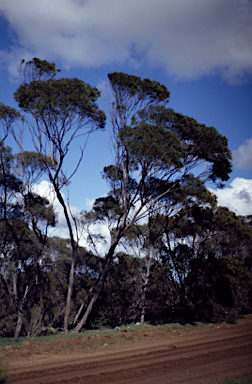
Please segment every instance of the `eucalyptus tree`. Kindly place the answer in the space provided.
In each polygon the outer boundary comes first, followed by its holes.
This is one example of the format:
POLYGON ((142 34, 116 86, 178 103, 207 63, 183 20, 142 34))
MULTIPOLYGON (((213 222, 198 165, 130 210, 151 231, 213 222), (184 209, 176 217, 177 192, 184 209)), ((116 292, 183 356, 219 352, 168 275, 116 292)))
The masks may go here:
POLYGON ((141 278, 141 282, 139 285, 139 298, 138 307, 140 311, 140 322, 144 324, 146 311, 146 292, 147 292, 151 276, 151 267, 154 261, 154 260, 158 261, 159 251, 163 244, 163 239, 162 241, 164 230, 163 221, 159 219, 159 215, 152 217, 150 213, 146 223, 133 225, 126 233, 120 243, 125 249, 128 254, 139 261, 139 266, 138 271, 141 278))
POLYGON ((199 223, 196 223, 193 214, 196 209, 212 210, 216 203, 216 197, 208 191, 203 182, 192 175, 188 174, 182 178, 182 180, 162 198, 162 204, 156 202, 148 211, 148 217, 146 223, 141 225, 134 225, 129 229, 121 242, 129 253, 142 258, 145 262, 142 272, 143 283, 141 287, 141 314, 140 321, 144 322, 146 310, 146 294, 152 279, 151 266, 155 260, 155 267, 159 266, 167 270, 169 276, 169 280, 173 286, 173 290, 177 295, 177 302, 181 299, 185 291, 185 286, 184 281, 188 271, 190 259, 194 254, 203 240, 202 235, 199 229, 199 223))
POLYGON ((30 131, 34 148, 43 162, 43 169, 53 187, 58 200, 63 209, 69 232, 72 250, 72 261, 66 301, 64 324, 64 332, 67 333, 70 313, 70 307, 74 281, 74 271, 78 244, 73 236, 76 229, 74 218, 62 195, 62 189, 67 187, 70 181, 75 174, 82 159, 86 141, 90 133, 98 129, 103 129, 105 125, 105 115, 99 108, 96 102, 101 92, 83 81, 76 78, 71 79, 65 78, 54 79, 57 70, 53 64, 35 58, 27 63, 21 62, 21 71, 24 81, 16 91, 14 97, 22 111, 27 114, 26 121, 30 131), (76 139, 78 139, 80 154, 69 176, 65 168, 67 157, 76 139))
POLYGON ((251 230, 248 217, 239 217, 225 207, 217 207, 215 200, 207 189, 205 195, 203 189, 198 186, 197 200, 195 198, 171 219, 167 219, 167 225, 165 229, 164 246, 162 250, 162 257, 165 263, 169 265, 172 271, 171 279, 177 292, 177 304, 181 309, 191 307, 191 315, 196 319, 211 321, 233 321, 234 317, 250 310, 251 306, 251 230), (199 194, 200 188, 203 192, 199 194))
POLYGON ((197 225, 195 228, 201 239, 196 255, 191 260, 189 266, 189 272, 186 278, 187 291, 189 299, 193 305, 195 310, 195 315, 206 321, 236 321, 237 317, 243 314, 251 312, 251 294, 252 290, 251 265, 251 247, 252 233, 248 217, 239 217, 224 207, 215 207, 211 212, 202 209, 195 210, 192 214, 197 225))
MULTIPOLYGON (((114 164, 104 168, 103 176, 106 180, 110 188, 110 195, 123 211, 115 216, 114 226, 110 233, 110 244, 105 258, 106 264, 86 310, 75 331, 79 331, 85 323, 102 288, 107 275, 117 247, 120 241, 130 229, 134 225, 147 217, 150 209, 159 210, 167 203, 165 198, 170 191, 175 190, 181 180, 193 170, 200 169, 199 178, 205 181, 209 179, 220 186, 230 177, 228 175, 231 171, 231 154, 228 148, 227 139, 214 128, 199 123, 194 119, 175 112, 167 107, 170 93, 166 87, 157 82, 116 72, 108 75, 110 84, 109 93, 110 108, 109 112, 112 129, 112 137, 114 148, 114 164)), ((97 217, 97 221, 104 219, 97 217)))
MULTIPOLYGON (((53 209, 48 200, 28 190, 16 172, 17 162, 19 163, 19 156, 14 154, 11 148, 6 146, 1 141, 0 146, 0 250, 1 254, 0 261, 0 276, 8 296, 10 305, 16 313, 17 320, 15 332, 15 337, 19 337, 23 324, 23 308, 28 299, 28 295, 33 285, 40 286, 40 259, 42 250, 47 240, 47 230, 49 226, 55 225, 55 215, 53 209)), ((33 174, 35 175, 36 164, 33 164, 34 171, 33 174)), ((37 297, 29 301, 35 302, 37 297)), ((38 165, 38 171, 40 174, 40 168, 38 165)))

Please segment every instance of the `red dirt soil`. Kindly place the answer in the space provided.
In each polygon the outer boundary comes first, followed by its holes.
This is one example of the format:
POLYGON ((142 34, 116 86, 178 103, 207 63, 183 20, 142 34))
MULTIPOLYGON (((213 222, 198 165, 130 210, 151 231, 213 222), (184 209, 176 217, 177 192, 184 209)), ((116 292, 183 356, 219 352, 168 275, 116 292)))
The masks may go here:
POLYGON ((61 340, 45 343, 36 343, 24 342, 18 350, 8 346, 4 347, 9 363, 9 369, 12 384, 54 384, 58 383, 73 384, 121 384, 169 384, 192 384, 207 383, 224 378, 232 378, 244 374, 252 374, 252 315, 234 325, 222 324, 213 324, 201 327, 190 327, 186 328, 181 326, 173 327, 154 327, 149 331, 140 331, 121 333, 114 335, 100 335, 95 338, 76 337, 70 340, 61 340))

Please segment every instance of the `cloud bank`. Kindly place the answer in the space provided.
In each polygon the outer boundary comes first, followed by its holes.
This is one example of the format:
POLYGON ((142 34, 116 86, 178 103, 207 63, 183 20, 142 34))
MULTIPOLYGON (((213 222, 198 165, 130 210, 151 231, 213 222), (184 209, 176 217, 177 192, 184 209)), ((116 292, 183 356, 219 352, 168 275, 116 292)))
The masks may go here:
POLYGON ((252 138, 248 139, 247 139, 244 144, 243 144, 236 150, 232 152, 233 158, 234 166, 239 169, 248 169, 252 168, 252 138))
POLYGON ((210 188, 208 189, 212 192, 217 196, 219 206, 223 206, 228 208, 232 211, 239 215, 252 215, 252 179, 247 179, 236 177, 230 184, 230 188, 218 189, 217 191, 210 188))
POLYGON ((21 57, 29 58, 36 56, 50 60, 61 60, 65 66, 99 67, 106 64, 115 65, 119 63, 136 66, 146 63, 153 67, 163 67, 168 74, 178 79, 195 79, 205 75, 218 74, 231 83, 239 82, 241 78, 252 75, 252 0, 168 0, 67 0, 1 0, 0 10, 17 36, 17 42, 8 50, 0 52, 0 60, 7 60, 12 71, 14 67, 13 62, 21 57))

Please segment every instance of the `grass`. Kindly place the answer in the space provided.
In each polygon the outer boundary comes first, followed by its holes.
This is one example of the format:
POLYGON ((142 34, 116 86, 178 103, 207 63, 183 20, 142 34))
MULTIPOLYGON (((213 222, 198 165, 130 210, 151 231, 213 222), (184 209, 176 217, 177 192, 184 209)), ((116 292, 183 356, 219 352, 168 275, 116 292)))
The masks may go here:
MULTIPOLYGON (((110 335, 112 336, 116 334, 126 332, 145 331, 147 332, 153 329, 159 329, 165 331, 183 329, 193 328, 195 327, 188 324, 182 325, 178 323, 173 323, 158 325, 153 325, 146 323, 137 325, 133 323, 128 325, 123 325, 118 329, 109 328, 103 327, 99 329, 95 330, 85 330, 77 334, 71 333, 67 335, 63 335, 62 333, 56 333, 51 335, 34 337, 4 338, 0 338, 0 348, 9 345, 11 345, 16 348, 19 348, 23 342, 28 342, 40 343, 58 340, 59 339, 71 339, 76 337, 83 338, 89 336, 95 339, 97 335, 110 335)), ((206 326, 203 323, 202 326, 206 326)))
POLYGON ((174 332, 178 331, 208 328, 213 325, 204 323, 197 322, 193 324, 186 324, 182 325, 179 323, 171 323, 155 325, 152 325, 148 323, 140 324, 137 325, 133 323, 128 325, 123 325, 117 329, 102 327, 96 330, 85 330, 77 334, 71 333, 68 335, 63 335, 61 332, 45 336, 32 337, 6 338, 0 338, 0 348, 10 345, 18 349, 22 343, 27 341, 36 343, 40 343, 58 340, 59 339, 71 339, 76 337, 83 338, 88 336, 94 338, 98 335, 110 335, 112 336, 116 334, 126 332, 145 331, 147 332, 152 330, 159 329, 164 332, 168 331, 172 331, 174 332))
MULTIPOLYGON (((173 323, 154 325, 148 323, 140 324, 133 324, 124 325, 116 329, 112 328, 104 327, 94 330, 85 330, 77 334, 64 335, 61 333, 56 333, 46 336, 10 338, 0 338, 0 356, 6 356, 10 353, 14 354, 18 356, 22 356, 24 352, 23 351, 26 347, 30 354, 37 354, 46 352, 50 353, 53 349, 45 345, 44 350, 42 344, 39 348, 37 343, 41 344, 54 341, 61 340, 58 347, 59 352, 72 349, 71 340, 75 338, 84 339, 88 337, 93 339, 93 343, 89 343, 83 343, 83 345, 74 343, 76 349, 94 348, 98 345, 111 344, 115 343, 115 340, 113 340, 102 338, 99 341, 99 336, 107 335, 112 337, 117 334, 122 334, 122 337, 116 340, 121 343, 125 343, 132 340, 123 336, 125 334, 131 334, 133 339, 136 340, 141 339, 141 333, 145 334, 146 333, 150 336, 155 336, 155 331, 159 330, 165 333, 176 332, 186 330, 191 330, 195 327, 189 324, 182 325, 178 323, 173 323), (13 349, 8 350, 3 347, 11 345, 13 349), (65 346, 64 344, 64 340, 68 340, 65 346)), ((58 345, 54 345, 54 349, 56 349, 58 345)))
POLYGON ((71 333, 67 335, 63 335, 62 333, 59 333, 51 335, 34 337, 4 338, 0 338, 0 348, 9 345, 11 345, 17 348, 24 342, 31 342, 40 343, 62 339, 72 339, 76 337, 82 338, 89 336, 94 338, 98 335, 107 335, 105 334, 112 335, 124 332, 133 332, 138 330, 142 330, 149 331, 153 326, 146 324, 136 326, 134 323, 129 325, 124 325, 120 327, 121 328, 117 330, 110 328, 103 328, 95 330, 85 330, 77 334, 71 333))

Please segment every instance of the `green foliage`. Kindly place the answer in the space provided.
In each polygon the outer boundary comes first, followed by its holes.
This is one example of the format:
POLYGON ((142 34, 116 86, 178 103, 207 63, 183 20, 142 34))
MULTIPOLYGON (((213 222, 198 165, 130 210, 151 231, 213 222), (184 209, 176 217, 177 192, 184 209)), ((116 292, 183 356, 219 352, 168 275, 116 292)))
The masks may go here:
POLYGON ((165 170, 175 166, 179 170, 183 165, 180 160, 181 152, 181 146, 180 141, 176 134, 165 129, 165 127, 159 126, 154 126, 144 122, 143 122, 136 126, 123 128, 120 132, 120 142, 126 149, 131 159, 131 163, 137 167, 140 165, 143 167, 161 167, 165 170))
MULTIPOLYGON (((218 179, 225 181, 229 179, 228 175, 231 171, 231 153, 227 146, 227 139, 221 135, 217 130, 212 127, 207 127, 203 124, 200 124, 195 120, 186 116, 176 113, 172 110, 158 107, 159 108, 151 108, 151 113, 144 114, 141 120, 146 122, 150 121, 158 127, 161 125, 169 132, 173 134, 177 139, 180 144, 179 150, 180 162, 184 167, 188 167, 194 166, 196 162, 203 160, 211 164, 210 168, 203 175, 205 179, 207 178, 213 181, 218 181, 218 179)), ((173 148, 171 145, 171 156, 173 152, 173 148)))
MULTIPOLYGON (((140 77, 129 75, 122 73, 115 72, 108 75, 109 80, 114 92, 119 95, 127 96, 128 95, 133 98, 133 97, 138 101, 142 100, 153 103, 162 101, 167 103, 170 93, 165 86, 157 82, 146 79, 142 80, 140 77)), ((123 107, 123 104, 117 106, 117 108, 123 107)))
POLYGON ((209 179, 215 182, 219 179, 222 181, 227 181, 229 177, 228 175, 231 171, 231 161, 232 157, 227 145, 227 138, 223 136, 213 127, 207 127, 203 124, 197 123, 194 119, 175 113, 174 118, 175 129, 178 133, 184 145, 185 151, 185 162, 190 161, 192 155, 194 159, 201 159, 210 163, 211 165, 207 175, 209 179))
POLYGON ((118 201, 115 197, 109 195, 109 196, 96 199, 93 208, 94 211, 98 220, 100 220, 104 221, 104 219, 112 220, 115 221, 117 220, 123 215, 124 211, 122 207, 120 205, 118 201))
MULTIPOLYGON (((195 119, 189 117, 175 112, 171 109, 168 109, 163 106, 158 105, 139 111, 138 117, 135 121, 135 126, 143 124, 150 124, 158 130, 162 127, 168 132, 173 135, 173 140, 177 139, 180 144, 180 148, 178 147, 181 164, 186 167, 194 164, 200 160, 203 160, 211 164, 207 172, 203 174, 204 178, 215 182, 228 180, 228 175, 231 171, 231 153, 228 147, 227 138, 223 136, 213 127, 207 127, 203 124, 199 124, 195 119)), ((171 159, 174 150, 171 145, 171 159)), ((221 182, 218 186, 222 186, 221 182)))
POLYGON ((45 60, 42 60, 38 58, 34 58, 26 63, 24 59, 21 61, 20 68, 20 74, 22 79, 23 77, 24 82, 29 82, 39 80, 43 80, 45 81, 53 78, 61 71, 58 69, 56 69, 56 65, 54 63, 50 63, 45 60))
POLYGON ((14 122, 14 121, 18 120, 21 116, 20 113, 13 108, 5 105, 2 103, 0 103, 0 131, 1 129, 0 136, 0 140, 3 141, 5 140, 8 134, 8 132, 14 122))
POLYGON ((1 195, 0 199, 2 200, 2 196, 8 192, 14 191, 17 192, 20 190, 22 183, 15 174, 14 171, 15 162, 15 158, 11 148, 7 146, 2 142, 0 140, 0 185, 1 195))
POLYGON ((50 226, 54 227, 56 224, 56 216, 53 207, 46 198, 40 196, 40 195, 33 193, 30 192, 24 195, 24 203, 25 207, 31 216, 31 220, 32 220, 34 224, 39 222, 43 222, 47 225, 45 226, 50 226))
POLYGON ((38 81, 22 84, 15 93, 14 96, 15 100, 19 103, 19 107, 35 116, 40 122, 44 123, 50 121, 50 125, 59 124, 63 125, 64 121, 68 126, 71 120, 77 115, 78 123, 84 123, 94 122, 98 128, 104 128, 105 120, 105 116, 103 112, 99 110, 96 101, 100 94, 98 90, 78 79, 69 79, 63 78, 56 80, 38 81))
POLYGON ((54 164, 58 161, 53 161, 51 157, 47 157, 40 153, 24 151, 17 154, 17 161, 16 168, 23 180, 23 183, 28 185, 37 182, 41 176, 45 173, 46 169, 45 165, 46 163, 49 169, 54 169, 54 164))
POLYGON ((91 314, 87 324, 87 327, 115 326, 135 322, 140 312, 138 307, 141 282, 141 261, 126 254, 122 253, 118 253, 112 264, 103 289, 91 314))
POLYGON ((252 277, 251 272, 238 260, 231 257, 224 257, 218 258, 210 255, 207 259, 200 256, 196 260, 192 260, 190 273, 188 275, 187 282, 190 292, 189 296, 191 301, 194 305, 196 318, 208 321, 222 321, 235 322, 240 315, 251 310, 250 297, 252 285, 251 286, 252 277))
MULTIPOLYGON (((40 196, 27 191, 30 186, 31 177, 26 175, 22 180, 17 172, 16 162, 19 157, 13 154, 11 148, 7 147, 1 142, 0 145, 0 247, 1 251, 0 268, 0 305, 2 310, 0 318, 1 334, 9 336, 13 336, 14 332, 18 335, 22 330, 23 320, 29 311, 29 305, 34 306, 40 294, 41 286, 41 278, 39 262, 43 248, 46 243, 48 226, 55 226, 55 215, 52 207, 46 199, 40 196), (15 323, 19 325, 15 332, 15 323), (26 180, 25 184, 22 182, 26 180)), ((30 170, 33 166, 34 156, 26 152, 26 159, 29 158, 30 170)), ((33 173, 40 173, 39 164, 35 164, 33 173)), ((20 170, 25 173, 25 168, 20 165, 20 170)))
MULTIPOLYGON (((48 176, 54 187, 60 202, 64 206, 64 201, 60 195, 59 191, 63 186, 68 184, 70 179, 76 171, 82 158, 85 145, 85 141, 81 142, 80 149, 80 158, 77 162, 77 166, 71 175, 67 178, 64 172, 64 160, 69 151, 74 139, 91 132, 96 129, 104 129, 106 117, 103 111, 101 111, 96 103, 100 93, 97 89, 76 78, 72 79, 63 78, 59 79, 53 79, 50 70, 54 71, 54 64, 41 62, 37 63, 32 61, 32 69, 35 64, 35 74, 30 83, 24 82, 15 92, 14 97, 22 110, 28 114, 29 122, 33 116, 33 123, 30 124, 32 139, 37 156, 33 156, 33 168, 31 168, 30 157, 23 156, 22 161, 29 171, 33 171, 36 164, 44 163, 42 169, 48 176), (41 66, 46 68, 40 77, 41 66), (46 80, 42 79, 46 73, 46 80), (47 75, 49 70, 49 79, 47 75)), ((67 223, 70 224, 69 218, 67 223)))

